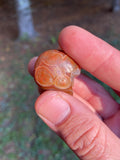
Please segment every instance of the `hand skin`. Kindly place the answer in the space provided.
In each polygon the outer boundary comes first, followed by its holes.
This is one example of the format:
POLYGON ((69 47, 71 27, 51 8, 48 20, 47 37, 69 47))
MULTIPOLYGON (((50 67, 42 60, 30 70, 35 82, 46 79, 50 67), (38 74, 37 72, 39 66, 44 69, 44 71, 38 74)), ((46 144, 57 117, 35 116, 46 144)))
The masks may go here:
MULTIPOLYGON (((37 100, 35 104, 35 108, 36 112, 41 119, 54 131, 62 138, 80 159, 85 160, 120 160, 120 105, 114 101, 107 91, 105 91, 103 87, 94 81, 82 74, 74 80, 73 91, 73 96, 67 94, 62 92, 52 91, 47 91, 40 95, 37 100)), ((120 52, 102 40, 96 37, 87 31, 79 27, 75 26, 68 26, 62 30, 59 36, 59 44, 61 48, 78 63, 81 67, 89 72, 114 89, 120 96, 120 52)), ((37 58, 36 56, 29 62, 28 69, 31 75, 34 76, 34 65, 37 58)))

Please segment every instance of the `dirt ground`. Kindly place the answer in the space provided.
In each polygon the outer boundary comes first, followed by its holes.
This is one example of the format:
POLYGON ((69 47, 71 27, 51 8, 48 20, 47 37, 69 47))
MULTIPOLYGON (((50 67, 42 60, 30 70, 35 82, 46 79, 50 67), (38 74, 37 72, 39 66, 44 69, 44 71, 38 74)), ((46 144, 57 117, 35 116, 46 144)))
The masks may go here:
MULTIPOLYGON (((37 93, 31 94, 33 90, 32 86, 30 86, 33 82, 29 76, 28 78, 27 65, 31 57, 35 56, 47 49, 52 49, 58 47, 57 39, 60 32, 63 28, 69 25, 76 25, 84 28, 103 39, 110 43, 119 48, 118 44, 120 37, 120 23, 119 16, 120 18, 120 13, 115 13, 111 12, 111 8, 112 0, 97 0, 99 1, 91 0, 55 0, 32 0, 32 9, 33 17, 35 28, 39 35, 34 41, 17 41, 18 36, 17 19, 15 8, 13 1, 6 1, 2 0, 0 3, 0 106, 0 112, 4 115, 0 117, 0 123, 2 123, 3 128, 8 127, 11 121, 13 122, 12 118, 18 108, 14 107, 11 110, 7 108, 9 106, 15 106, 17 100, 17 106, 23 105, 23 101, 25 106, 23 110, 29 113, 27 107, 34 105, 35 100, 37 96, 37 93), (18 94, 17 98, 11 102, 10 98, 13 98, 18 94), (23 96, 21 101, 18 102, 20 95, 18 92, 23 96), (7 120, 3 117, 7 115, 9 117, 7 120), (7 114, 2 112, 8 110, 7 114), (31 96, 26 96, 23 94, 28 94, 31 96)), ((6 152, 4 153, 0 149, 0 157, 4 160, 10 159, 3 155, 15 152, 15 144, 10 141, 6 146, 6 142, 2 142, 6 152)), ((31 128, 28 128, 29 132, 23 131, 27 135, 31 136, 31 142, 34 138, 33 132, 31 128)), ((24 123, 24 125, 28 126, 29 122, 28 118, 24 123)), ((49 151, 43 151, 48 157, 49 151)), ((0 131, 0 135, 3 136, 4 130, 0 131)), ((26 146, 29 148, 30 144, 26 142, 26 146)), ((12 154, 11 159, 14 159, 14 157, 12 154)), ((37 123, 34 122, 31 119, 31 123, 37 123)), ((64 156, 62 160, 66 160, 64 156)), ((19 110, 19 114, 22 112, 19 110)), ((21 128, 21 122, 19 126, 21 128)), ((15 127, 18 127, 16 123, 15 127)), ((37 159, 36 157, 32 159, 37 159)))

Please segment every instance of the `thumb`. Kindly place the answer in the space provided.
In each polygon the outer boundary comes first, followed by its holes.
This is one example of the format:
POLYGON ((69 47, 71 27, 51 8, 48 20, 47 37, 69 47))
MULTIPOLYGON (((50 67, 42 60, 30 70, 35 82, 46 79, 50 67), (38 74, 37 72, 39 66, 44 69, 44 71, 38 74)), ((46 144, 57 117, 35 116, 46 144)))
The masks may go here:
POLYGON ((108 159, 113 160, 111 159, 118 160, 120 157, 120 141, 98 117, 95 112, 94 112, 88 107, 89 105, 83 101, 78 100, 75 98, 67 94, 61 92, 49 91, 44 93, 40 96, 39 97, 36 102, 35 107, 37 113, 49 127, 62 137, 62 138, 75 153, 78 157, 83 159, 84 160, 93 160, 91 159, 100 160, 104 160, 108 159))

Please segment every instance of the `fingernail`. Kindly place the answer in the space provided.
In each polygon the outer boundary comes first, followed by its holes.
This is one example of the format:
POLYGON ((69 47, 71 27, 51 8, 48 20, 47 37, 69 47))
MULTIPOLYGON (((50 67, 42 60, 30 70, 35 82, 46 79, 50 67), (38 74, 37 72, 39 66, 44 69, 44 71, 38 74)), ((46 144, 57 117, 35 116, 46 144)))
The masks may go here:
POLYGON ((38 108, 37 111, 38 115, 44 120, 47 119, 47 121, 48 121, 54 125, 57 125, 61 123, 69 116, 70 112, 70 108, 69 104, 58 95, 53 95, 51 98, 49 95, 49 98, 45 99, 43 97, 42 101, 36 104, 37 105, 36 108, 38 108))

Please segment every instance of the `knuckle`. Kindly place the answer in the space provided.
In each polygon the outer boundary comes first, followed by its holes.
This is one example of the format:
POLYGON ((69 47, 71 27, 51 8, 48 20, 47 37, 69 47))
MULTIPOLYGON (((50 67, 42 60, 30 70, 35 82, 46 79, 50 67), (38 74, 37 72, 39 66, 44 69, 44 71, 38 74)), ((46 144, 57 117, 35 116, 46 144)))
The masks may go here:
POLYGON ((70 129, 71 133, 70 131, 65 138, 65 140, 72 150, 76 152, 79 157, 83 157, 88 155, 92 153, 93 155, 97 154, 98 157, 102 156, 104 153, 105 147, 104 149, 105 139, 105 132, 102 131, 101 124, 95 121, 86 119, 82 123, 82 125, 80 122, 73 126, 75 127, 70 129))
POLYGON ((77 152, 84 157, 89 157, 90 159, 94 158, 95 154, 96 156, 96 160, 99 159, 105 155, 105 146, 106 140, 105 131, 104 133, 102 129, 99 125, 99 127, 94 128, 96 127, 94 127, 89 130, 86 135, 85 134, 82 140, 83 142, 83 147, 82 145, 80 149, 79 147, 77 152))

